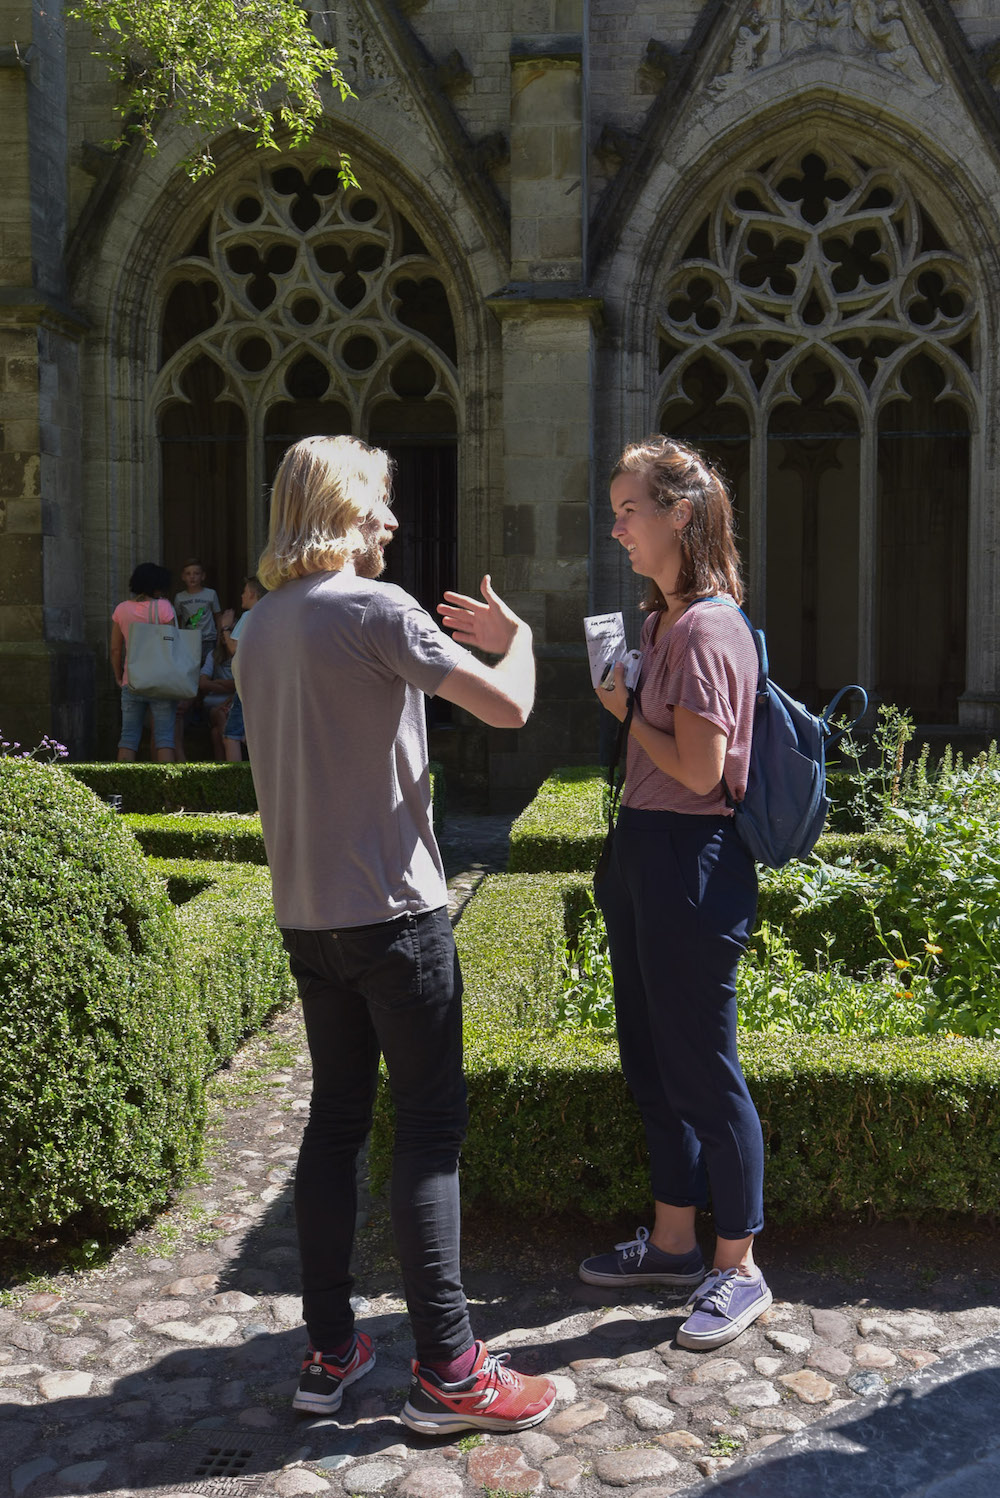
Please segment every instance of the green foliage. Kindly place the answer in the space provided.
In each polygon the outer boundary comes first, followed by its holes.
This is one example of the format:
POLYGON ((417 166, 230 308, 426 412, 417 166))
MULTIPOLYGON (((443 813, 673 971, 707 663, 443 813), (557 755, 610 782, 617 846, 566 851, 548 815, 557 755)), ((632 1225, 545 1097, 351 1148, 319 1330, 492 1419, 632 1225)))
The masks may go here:
MULTIPOLYGON (((589 871, 594 869, 606 832, 606 774, 598 767, 569 767, 553 771, 534 798, 512 825, 509 869, 511 873, 589 871)), ((817 854, 828 861, 847 856, 860 861, 873 857, 891 860, 899 842, 892 835, 876 830, 831 830, 824 833, 817 845, 817 854)))
POLYGON ((234 814, 221 816, 169 814, 160 816, 137 814, 122 817, 148 855, 159 858, 202 859, 214 862, 265 864, 266 858, 259 817, 242 817, 234 814))
MULTIPOLYGON (((588 889, 580 874, 496 876, 483 882, 456 930, 466 987, 466 1059, 472 1121, 463 1154, 463 1193, 511 1212, 581 1210, 597 1221, 632 1211, 648 1197, 648 1164, 640 1121, 621 1074, 615 1043, 603 1032, 554 1028, 561 987, 561 955, 588 889)), ((1000 1183, 995 1164, 1000 1145, 1000 1045, 939 1037, 897 1040, 792 1034, 747 1034, 741 1043, 744 1068, 764 1125, 768 1156, 765 1184, 767 1212, 775 1220, 795 1221, 863 1210, 891 1219, 935 1211, 994 1213, 1000 1206, 1000 1183)), ((391 1150, 391 1109, 384 1089, 379 1091, 372 1168, 384 1180, 391 1150)))
POLYGON ((213 1066, 232 1058, 245 1036, 260 1028, 272 1011, 294 999, 296 991, 279 933, 273 918, 268 870, 245 864, 237 867, 210 865, 212 881, 179 909, 178 916, 184 939, 182 982, 193 995, 213 1066))
POLYGON ((126 813, 200 812, 256 812, 257 804, 249 762, 222 764, 190 761, 182 764, 134 763, 69 763, 63 769, 88 786, 103 800, 115 794, 122 797, 121 810, 126 813))
POLYGON ((5 759, 0 762, 0 1094, 4 1099, 4 1126, 0 1147, 0 1237, 23 1240, 61 1228, 86 1237, 127 1229, 167 1197, 172 1186, 198 1160, 204 1111, 203 1080, 207 1054, 192 996, 182 978, 183 944, 174 911, 123 822, 59 768, 5 759))
POLYGON ((515 821, 511 831, 509 868, 511 873, 574 871, 594 868, 606 832, 606 818, 604 797, 606 777, 597 767, 570 767, 555 770, 542 785, 534 799, 515 821))
POLYGON ((891 807, 898 804, 903 780, 906 747, 914 735, 911 716, 890 704, 881 704, 878 709, 875 728, 866 751, 847 735, 838 750, 837 768, 828 778, 828 792, 831 803, 828 825, 839 830, 870 830, 883 824, 891 807))
POLYGON ((266 868, 198 863, 156 863, 145 858, 123 819, 62 769, 0 758, 0 1094, 4 1099, 4 1131, 0 1143, 0 1240, 27 1246, 53 1234, 86 1245, 130 1230, 164 1202, 200 1159, 207 1072, 233 1055, 240 1042, 295 991, 273 916, 266 868))
MULTIPOLYGON (((177 124, 209 137, 233 128, 255 135, 258 147, 277 148, 276 130, 280 125, 294 148, 310 139, 324 111, 324 87, 339 93, 341 101, 354 96, 339 67, 336 50, 321 43, 311 29, 309 13, 295 0, 201 0, 196 7, 178 0, 75 0, 67 14, 86 23, 101 40, 99 54, 127 85, 119 108, 125 122, 125 139, 138 139, 146 150, 155 151, 165 128, 166 111, 177 124)), ((194 179, 214 169, 210 142, 203 142, 184 162, 194 179)), ((340 152, 338 174, 343 185, 357 185, 347 157, 340 152)))
MULTIPOLYGON (((168 763, 71 763, 63 766, 64 771, 88 786, 102 799, 120 794, 123 813, 256 813, 257 805, 250 764, 244 763, 220 764, 208 762, 168 763)), ((444 820, 445 780, 441 764, 432 762, 430 766, 433 819, 436 827, 444 820)))

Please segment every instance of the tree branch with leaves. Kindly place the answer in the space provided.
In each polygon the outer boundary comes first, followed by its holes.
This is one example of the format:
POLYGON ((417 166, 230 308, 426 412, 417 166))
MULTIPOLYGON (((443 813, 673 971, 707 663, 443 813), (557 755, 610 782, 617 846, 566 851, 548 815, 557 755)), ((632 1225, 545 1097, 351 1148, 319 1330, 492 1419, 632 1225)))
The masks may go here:
MULTIPOLYGON (((337 50, 321 42, 310 26, 310 14, 295 0, 125 0, 74 0, 67 14, 86 23, 101 40, 99 54, 124 81, 125 92, 117 109, 124 119, 122 141, 139 139, 144 149, 155 152, 168 122, 197 131, 205 140, 183 162, 192 178, 214 170, 210 138, 232 128, 255 135, 257 147, 277 149, 279 127, 294 148, 311 138, 324 112, 322 86, 327 85, 344 100, 354 95, 339 66, 337 50)), ((347 154, 338 151, 340 181, 346 186, 356 184, 347 154)))

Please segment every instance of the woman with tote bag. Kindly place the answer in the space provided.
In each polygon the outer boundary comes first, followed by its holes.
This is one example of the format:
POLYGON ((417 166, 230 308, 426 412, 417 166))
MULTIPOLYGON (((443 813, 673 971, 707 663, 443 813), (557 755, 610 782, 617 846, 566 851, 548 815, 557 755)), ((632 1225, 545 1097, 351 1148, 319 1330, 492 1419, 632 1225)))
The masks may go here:
MULTIPOLYGON (((110 653, 116 681, 121 690, 122 730, 117 755, 118 762, 130 762, 136 759, 147 709, 151 710, 153 721, 153 755, 158 762, 173 762, 174 722, 177 701, 143 694, 131 688, 128 675, 129 635, 134 624, 155 623, 165 625, 176 624, 173 607, 165 596, 170 590, 170 573, 158 564, 148 562, 137 566, 128 583, 132 598, 119 603, 113 612, 110 653)), ((200 636, 196 636, 200 655, 200 636)))

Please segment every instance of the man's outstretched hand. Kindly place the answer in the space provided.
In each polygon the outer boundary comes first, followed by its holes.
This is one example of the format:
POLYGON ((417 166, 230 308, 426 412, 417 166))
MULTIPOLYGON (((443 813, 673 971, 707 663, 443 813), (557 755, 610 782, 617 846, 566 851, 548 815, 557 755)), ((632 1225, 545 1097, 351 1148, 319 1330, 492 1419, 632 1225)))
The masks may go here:
POLYGON ((444 627, 450 630, 458 643, 489 653, 502 656, 507 653, 517 631, 527 626, 502 600, 493 590, 489 573, 483 577, 480 587, 485 603, 465 595, 447 590, 437 609, 444 627))

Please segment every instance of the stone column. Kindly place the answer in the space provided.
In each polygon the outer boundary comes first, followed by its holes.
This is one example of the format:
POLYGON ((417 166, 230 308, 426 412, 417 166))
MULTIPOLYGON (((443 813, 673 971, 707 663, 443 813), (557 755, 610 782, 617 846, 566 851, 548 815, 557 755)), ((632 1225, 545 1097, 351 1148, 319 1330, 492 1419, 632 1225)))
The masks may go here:
POLYGON ((0 132, 5 143, 5 209, 0 241, 0 731, 30 749, 48 734, 67 744, 77 759, 93 751, 93 660, 83 641, 83 571, 79 443, 78 346, 84 323, 67 304, 63 255, 66 235, 66 70, 62 10, 36 1, 32 7, 3 5, 12 23, 13 42, 0 50, 0 132))
POLYGON ((527 730, 491 736, 490 793, 532 790, 554 765, 596 760, 596 708, 590 690, 582 625, 588 602, 594 343, 602 306, 587 290, 586 217, 586 8, 581 0, 515 0, 511 61, 511 274, 509 284, 488 301, 503 331, 503 416, 505 499, 502 530, 502 566, 495 567, 497 586, 534 628, 539 668, 538 704, 527 730))

